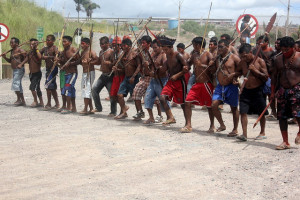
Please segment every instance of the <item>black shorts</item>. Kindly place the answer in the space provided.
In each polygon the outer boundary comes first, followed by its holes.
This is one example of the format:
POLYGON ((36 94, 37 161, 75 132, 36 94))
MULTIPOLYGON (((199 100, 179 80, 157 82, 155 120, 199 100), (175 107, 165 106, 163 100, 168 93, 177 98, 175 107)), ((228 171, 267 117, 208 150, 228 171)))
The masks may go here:
MULTIPOLYGON (((240 96, 240 114, 256 114, 260 115, 264 110, 266 106, 266 98, 264 94, 263 93, 263 86, 258 87, 253 89, 248 89, 244 88, 242 93, 240 96)), ((268 115, 268 111, 266 111, 264 115, 268 115)))
POLYGON ((41 71, 34 73, 30 73, 30 81, 31 83, 29 89, 32 91, 36 91, 38 96, 42 96, 42 94, 40 88, 40 83, 42 76, 42 72, 41 71))

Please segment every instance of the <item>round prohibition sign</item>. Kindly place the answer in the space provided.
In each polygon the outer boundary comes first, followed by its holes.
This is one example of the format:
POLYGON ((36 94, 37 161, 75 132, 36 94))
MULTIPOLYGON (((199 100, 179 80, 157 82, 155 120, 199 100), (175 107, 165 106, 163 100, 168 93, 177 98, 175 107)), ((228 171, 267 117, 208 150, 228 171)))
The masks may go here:
POLYGON ((243 30, 240 30, 241 25, 242 23, 242 19, 243 21, 244 16, 249 15, 251 17, 249 22, 248 24, 252 23, 250 27, 251 27, 255 26, 253 25, 256 24, 256 27, 252 30, 250 34, 251 34, 251 37, 255 36, 256 32, 257 34, 258 28, 259 26, 258 21, 253 15, 249 14, 243 14, 245 15, 241 15, 236 22, 236 29, 239 34, 241 34, 239 33, 243 30))
POLYGON ((8 26, 2 23, 0 23, 0 42, 3 42, 7 40, 9 36, 9 28, 7 27, 8 26))

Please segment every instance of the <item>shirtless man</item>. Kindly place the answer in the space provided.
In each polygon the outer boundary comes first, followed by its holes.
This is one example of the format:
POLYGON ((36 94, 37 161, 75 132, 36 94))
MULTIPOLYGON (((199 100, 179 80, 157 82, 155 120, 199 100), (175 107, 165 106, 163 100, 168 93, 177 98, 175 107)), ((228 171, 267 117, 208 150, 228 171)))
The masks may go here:
POLYGON ((91 63, 94 61, 99 59, 94 51, 90 51, 90 39, 88 38, 82 38, 81 41, 81 45, 82 51, 80 57, 81 64, 83 68, 82 80, 81 85, 82 92, 82 96, 84 99, 84 108, 80 113, 80 114, 84 115, 91 114, 95 114, 91 111, 93 110, 93 106, 91 97, 92 87, 95 77, 95 69, 93 64, 91 63), (87 111, 87 110, 89 106, 89 111, 87 111))
POLYGON ((42 97, 42 93, 40 89, 40 81, 42 77, 41 66, 42 60, 42 56, 38 49, 37 50, 38 44, 38 40, 34 38, 30 39, 30 50, 26 57, 24 61, 18 65, 18 68, 22 68, 27 61, 29 63, 30 77, 30 83, 31 81, 30 87, 29 87, 32 93, 34 100, 32 104, 31 103, 31 107, 37 107, 39 106, 44 107, 43 99, 42 97), (40 103, 39 104, 37 99, 39 99, 40 103))
POLYGON ((75 101, 76 96, 76 92, 75 85, 77 78, 78 74, 77 69, 77 64, 75 64, 75 61, 78 60, 79 55, 78 54, 74 56, 77 51, 77 49, 71 46, 73 38, 69 36, 63 36, 63 42, 62 40, 64 50, 62 52, 59 58, 59 61, 61 65, 61 70, 65 71, 64 80, 65 78, 65 83, 63 88, 61 92, 62 97, 63 95, 63 100, 66 99, 66 102, 63 102, 63 104, 63 105, 60 110, 62 115, 63 114, 67 114, 73 112, 73 113, 77 112, 75 101), (73 55, 73 59, 67 65, 63 66, 73 55))
MULTIPOLYGON (((118 64, 116 62, 122 54, 123 52, 121 48, 122 41, 120 37, 119 38, 118 36, 114 38, 112 42, 112 47, 114 51, 114 59, 113 66, 112 70, 114 71, 112 84, 111 87, 110 94, 110 98, 114 98, 112 99, 116 102, 118 102, 117 94, 120 87, 120 85, 123 81, 125 77, 124 70, 124 65, 123 61, 119 62, 118 64), (116 64, 117 64, 117 66, 115 66, 116 64)), ((117 114, 112 114, 108 116, 111 117, 113 117, 117 114)))
MULTIPOLYGON (((226 34, 223 34, 220 36, 220 40, 226 40, 230 43, 231 43, 231 39, 230 35, 226 34)), ((231 44, 229 47, 229 51, 234 54, 238 56, 238 53, 235 47, 231 44)))
POLYGON ((159 36, 158 39, 162 46, 162 48, 166 55, 167 61, 164 63, 163 70, 167 69, 170 76, 168 81, 162 90, 160 98, 162 104, 165 110, 167 116, 167 120, 162 124, 166 125, 176 123, 176 121, 172 113, 170 108, 167 103, 167 101, 171 101, 173 98, 173 102, 180 104, 182 108, 185 116, 185 106, 184 106, 186 95, 186 83, 184 79, 184 74, 188 72, 189 70, 187 63, 181 55, 177 52, 175 52, 173 46, 176 41, 165 36, 159 36))
POLYGON ((272 87, 271 99, 274 99, 275 95, 275 90, 278 88, 276 95, 277 99, 277 120, 278 118, 283 141, 280 145, 275 148, 278 150, 290 149, 290 145, 288 141, 288 126, 287 119, 295 117, 298 123, 299 131, 295 140, 295 144, 300 144, 300 53, 294 50, 294 42, 293 38, 289 37, 283 37, 280 42, 281 49, 282 51, 282 55, 278 56, 275 61, 274 71, 272 75, 272 87))
MULTIPOLYGON (((253 50, 253 54, 256 55, 257 53, 258 46, 261 45, 261 50, 258 54, 258 56, 264 60, 266 64, 269 75, 272 76, 272 75, 273 70, 274 72, 272 59, 275 55, 275 53, 271 47, 269 47, 269 38, 267 37, 266 36, 263 42, 263 40, 264 36, 260 36, 256 41, 256 46, 253 50)), ((268 78, 267 82, 266 82, 264 87, 263 92, 266 96, 268 96, 270 102, 271 86, 271 78, 268 78)), ((273 101, 270 106, 272 111, 270 115, 267 116, 267 118, 271 119, 275 119, 276 117, 276 106, 275 101, 273 101)))
MULTIPOLYGON (((100 77, 98 79, 93 86, 92 90, 92 94, 94 101, 96 109, 95 109, 91 112, 102 112, 102 106, 99 94, 105 86, 109 94, 110 92, 113 80, 113 76, 110 76, 112 71, 112 68, 114 60, 114 51, 110 48, 109 47, 109 41, 108 37, 105 36, 100 38, 100 44, 101 50, 97 61, 92 61, 93 66, 94 65, 101 65, 100 70, 102 73, 100 77)), ((115 116, 117 111, 117 106, 116 101, 114 98, 110 98, 110 105, 111 103, 109 116, 115 116)))
POLYGON ((150 49, 152 40, 151 37, 146 35, 141 38, 141 44, 140 48, 137 49, 143 51, 139 54, 139 58, 142 62, 141 68, 140 71, 141 77, 139 81, 136 85, 133 91, 132 99, 134 100, 137 112, 136 115, 133 116, 134 120, 140 120, 145 117, 145 114, 142 108, 142 104, 141 101, 145 94, 151 80, 150 74, 151 68, 151 64, 152 66, 149 50, 150 49))
POLYGON ((124 52, 124 56, 122 57, 122 61, 124 64, 124 68, 120 70, 116 67, 113 68, 114 72, 118 70, 118 72, 122 70, 125 72, 125 77, 123 81, 120 86, 118 93, 118 102, 120 105, 121 109, 121 113, 117 116, 116 115, 115 119, 123 119, 127 117, 128 117, 127 112, 129 108, 125 103, 124 98, 129 94, 127 93, 132 93, 135 86, 138 83, 139 79, 139 74, 141 67, 141 62, 139 58, 134 51, 131 50, 132 45, 132 41, 129 39, 124 39, 122 42, 122 49, 124 52))
MULTIPOLYGON (((242 75, 246 76, 250 69, 250 73, 248 77, 248 80, 240 96, 240 109, 241 121, 243 132, 244 133, 236 138, 242 141, 247 141, 247 125, 248 121, 247 114, 256 114, 260 115, 264 110, 266 106, 266 101, 265 96, 263 93, 263 87, 268 78, 268 72, 264 60, 258 57, 254 64, 252 64, 253 60, 255 56, 252 53, 251 48, 252 48, 250 44, 243 44, 239 50, 241 61, 238 66, 236 71, 237 75, 242 75)), ((258 140, 266 139, 265 133, 265 129, 266 119, 264 115, 260 121, 261 130, 260 133, 256 138, 258 140)), ((267 115, 267 112, 264 114, 267 115)))
MULTIPOLYGON (((151 55, 155 66, 151 65, 150 77, 151 75, 151 80, 146 92, 145 99, 145 103, 144 105, 147 110, 149 115, 149 119, 148 119, 143 123, 148 125, 157 122, 162 122, 162 117, 160 112, 159 115, 155 121, 152 110, 157 97, 159 98, 163 87, 164 87, 168 79, 167 72, 163 67, 164 62, 166 62, 166 55, 162 50, 160 43, 159 44, 157 40, 153 40, 152 45, 153 52, 152 55, 151 55)), ((157 106, 160 107, 160 103, 157 103, 157 106)))
POLYGON ((226 103, 230 105, 233 117, 233 122, 234 126, 232 131, 226 136, 233 137, 237 136, 238 130, 237 131, 238 125, 239 115, 237 107, 238 107, 238 98, 239 94, 238 87, 238 83, 235 77, 236 73, 235 72, 237 66, 240 61, 239 57, 229 51, 229 40, 220 40, 218 43, 218 58, 214 63, 211 61, 210 65, 213 65, 217 69, 216 73, 218 84, 213 94, 212 101, 212 110, 214 115, 220 124, 220 126, 217 130, 217 132, 226 130, 226 127, 223 121, 222 116, 218 108, 218 107, 222 102, 226 103))
POLYGON ((214 118, 211 107, 213 90, 214 88, 212 84, 213 80, 213 73, 210 69, 207 69, 209 63, 213 57, 210 52, 205 51, 206 41, 201 37, 195 37, 192 42, 194 48, 194 52, 189 62, 189 66, 194 65, 195 75, 196 79, 196 83, 192 87, 187 96, 185 100, 185 113, 186 113, 185 117, 186 123, 184 127, 179 131, 183 133, 188 133, 192 131, 191 119, 192 115, 192 110, 191 108, 192 104, 202 106, 206 106, 208 110, 210 122, 210 127, 208 131, 209 133, 213 133, 215 131, 214 122, 214 118), (203 45, 201 49, 202 43, 203 45))
POLYGON ((18 46, 20 42, 18 38, 12 37, 10 41, 10 45, 12 49, 11 53, 10 58, 7 58, 5 53, 2 57, 9 63, 11 63, 11 66, 13 70, 13 79, 12 83, 11 90, 15 92, 17 99, 15 103, 13 104, 16 106, 26 106, 26 104, 23 93, 22 80, 23 77, 25 72, 24 65, 20 66, 18 65, 23 62, 26 56, 26 52, 22 49, 18 47, 18 46))
POLYGON ((58 52, 57 48, 54 44, 55 40, 55 36, 53 35, 48 35, 46 38, 46 44, 47 46, 41 49, 40 53, 42 54, 42 59, 45 60, 46 68, 46 79, 45 84, 47 95, 47 103, 45 106, 44 110, 50 110, 51 108, 51 97, 52 95, 55 102, 55 106, 53 108, 57 109, 59 108, 59 104, 57 92, 56 76, 58 72, 58 66, 53 66, 54 64, 54 58, 58 52))

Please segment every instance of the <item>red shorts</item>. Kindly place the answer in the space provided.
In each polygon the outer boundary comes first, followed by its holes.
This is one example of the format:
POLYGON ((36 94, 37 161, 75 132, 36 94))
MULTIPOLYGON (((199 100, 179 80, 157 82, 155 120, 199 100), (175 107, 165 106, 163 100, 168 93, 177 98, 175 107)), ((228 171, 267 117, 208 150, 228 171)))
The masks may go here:
POLYGON ((191 102, 196 105, 211 107, 213 91, 214 88, 212 84, 210 83, 195 83, 190 90, 185 100, 187 102, 191 102))
POLYGON ((184 78, 185 78, 186 86, 188 83, 189 79, 191 75, 191 74, 190 70, 189 72, 185 73, 184 78))
POLYGON ((110 96, 117 96, 120 85, 123 81, 125 77, 125 75, 121 75, 119 76, 115 76, 114 75, 113 80, 110 92, 110 96))
POLYGON ((175 81, 173 81, 169 80, 166 84, 162 90, 161 95, 166 96, 167 96, 167 100, 170 101, 173 99, 173 102, 179 104, 183 104, 186 96, 186 84, 184 79, 183 78, 175 81))

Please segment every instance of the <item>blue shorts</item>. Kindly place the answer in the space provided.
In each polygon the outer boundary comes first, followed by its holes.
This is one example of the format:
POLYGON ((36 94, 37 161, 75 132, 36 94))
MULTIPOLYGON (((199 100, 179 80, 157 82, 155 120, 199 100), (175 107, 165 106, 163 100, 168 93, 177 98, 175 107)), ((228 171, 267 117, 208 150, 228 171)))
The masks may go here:
MULTIPOLYGON (((152 109, 155 101, 156 97, 160 98, 161 90, 162 92, 162 87, 159 82, 159 80, 153 78, 152 80, 151 80, 146 92, 144 101, 144 105, 146 109, 152 109)), ((168 80, 167 76, 166 78, 161 78, 161 81, 162 83, 164 87, 168 80)))
POLYGON ((51 90, 56 90, 57 88, 56 80, 56 76, 58 73, 58 68, 56 65, 52 72, 51 73, 51 69, 49 69, 46 71, 46 75, 45 88, 51 90))
POLYGON ((219 100, 224 102, 225 103, 229 104, 231 106, 236 107, 238 106, 239 92, 238 87, 232 84, 226 85, 227 86, 222 86, 219 84, 218 84, 213 94, 212 100, 219 100))
POLYGON ((118 92, 118 94, 123 94, 123 95, 125 98, 128 94, 129 92, 132 96, 133 90, 134 89, 136 84, 139 82, 139 77, 141 76, 137 75, 134 80, 134 83, 132 84, 129 83, 129 81, 131 77, 125 77, 123 81, 120 85, 118 92))
POLYGON ((76 73, 72 73, 70 74, 65 74, 65 84, 63 88, 62 89, 61 94, 64 95, 68 96, 69 97, 74 98, 76 97, 76 93, 75 84, 77 79, 77 75, 79 74, 76 73), (66 92, 68 92, 67 95, 66 94, 66 92))
POLYGON ((265 83, 263 89, 263 94, 268 95, 272 94, 271 93, 271 80, 269 77, 268 79, 265 83))

